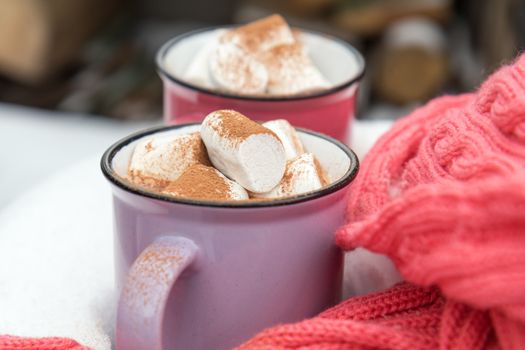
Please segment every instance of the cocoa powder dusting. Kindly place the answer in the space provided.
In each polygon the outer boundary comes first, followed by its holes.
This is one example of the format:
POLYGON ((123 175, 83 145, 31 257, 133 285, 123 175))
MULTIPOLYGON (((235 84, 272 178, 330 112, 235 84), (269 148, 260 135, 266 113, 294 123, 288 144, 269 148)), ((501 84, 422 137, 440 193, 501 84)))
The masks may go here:
POLYGON ((262 42, 263 43, 271 41, 280 35, 279 30, 281 30, 288 27, 288 25, 282 16, 278 15, 271 15, 271 16, 258 20, 229 31, 223 35, 222 41, 231 41, 234 37, 238 39, 240 46, 249 52, 256 53, 260 51, 262 42))
POLYGON ((170 182, 170 180, 157 178, 149 175, 147 175, 140 171, 134 170, 136 171, 129 171, 128 176, 130 181, 134 184, 147 189, 155 191, 159 191, 166 187, 170 182))
POLYGON ((330 182, 326 172, 325 171, 316 157, 314 155, 314 163, 315 167, 320 179, 321 184, 323 187, 329 184, 330 182))
POLYGON ((253 55, 249 54, 244 50, 237 47, 234 49, 225 45, 222 49, 217 48, 215 53, 216 57, 213 63, 216 64, 216 71, 220 73, 221 79, 228 83, 229 87, 224 86, 220 89, 226 92, 230 92, 245 91, 249 94, 257 94, 262 92, 261 90, 266 82, 266 76, 264 68, 261 64, 253 55))
POLYGON ((220 110, 215 112, 215 113, 220 121, 221 122, 211 126, 220 136, 233 141, 242 141, 252 135, 259 134, 266 134, 271 135, 278 140, 280 140, 275 133, 269 129, 255 122, 238 112, 233 110, 220 110))
POLYGON ((259 59, 260 59, 267 69, 268 73, 268 87, 281 84, 284 82, 292 82, 295 80, 300 78, 304 73, 306 68, 313 66, 313 64, 305 51, 304 46, 298 42, 291 44, 282 44, 274 47, 260 55, 259 59))
MULTIPOLYGON (((283 193, 289 193, 293 192, 293 188, 296 178, 303 176, 304 170, 301 169, 301 164, 306 165, 311 163, 306 159, 299 155, 298 157, 288 161, 285 172, 281 181, 279 185, 281 188, 283 193)), ((313 162, 320 181, 322 188, 330 183, 326 174, 326 173, 319 162, 315 156, 313 156, 313 162)))
POLYGON ((196 132, 191 135, 195 135, 197 136, 194 136, 198 138, 198 142, 196 142, 191 145, 193 154, 194 154, 198 163, 208 166, 211 166, 211 162, 208 155, 207 150, 203 141, 200 135, 200 132, 196 132))
POLYGON ((231 200, 231 192, 228 180, 221 176, 217 170, 211 167, 199 164, 195 164, 188 168, 179 178, 168 185, 163 191, 166 194, 192 199, 215 200, 231 200))
POLYGON ((296 71, 300 71, 302 67, 311 63, 304 52, 304 47, 302 43, 297 42, 297 43, 277 45, 260 56, 261 61, 266 65, 267 65, 269 70, 286 68, 295 70, 296 71))
POLYGON ((303 146, 299 138, 295 133, 291 132, 290 133, 290 137, 292 140, 294 147, 298 152, 299 155, 305 153, 304 147, 303 146))
POLYGON ((196 132, 189 134, 190 137, 180 144, 174 144, 173 149, 180 154, 180 159, 192 159, 194 164, 198 163, 206 165, 211 165, 211 161, 209 159, 206 148, 200 136, 200 132, 196 132))
POLYGON ((292 161, 288 161, 287 163, 285 172, 282 179, 281 180, 280 185, 283 190, 283 192, 288 193, 286 192, 291 192, 294 178, 295 177, 295 173, 291 170, 290 163, 291 165, 292 161))
MULTIPOLYGON (((190 134, 185 135, 171 146, 169 157, 152 160, 155 166, 165 169, 169 169, 169 173, 179 173, 183 171, 188 167, 194 164, 201 164, 211 166, 211 162, 208 156, 206 148, 202 140, 199 132, 195 132, 190 134)), ((156 191, 161 191, 174 180, 161 175, 148 172, 148 169, 130 169, 128 164, 128 181, 145 189, 156 191)), ((152 141, 149 141, 144 147, 147 153, 153 152, 154 148, 152 141)))

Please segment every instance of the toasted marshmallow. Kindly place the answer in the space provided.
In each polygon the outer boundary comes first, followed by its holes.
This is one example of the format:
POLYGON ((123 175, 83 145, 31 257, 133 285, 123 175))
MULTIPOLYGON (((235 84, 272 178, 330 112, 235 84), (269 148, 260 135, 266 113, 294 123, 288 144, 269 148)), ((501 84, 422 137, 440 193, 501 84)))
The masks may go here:
POLYGON ((265 93, 268 80, 268 74, 264 65, 259 62, 255 56, 249 54, 242 49, 231 43, 226 43, 216 47, 209 57, 209 73, 213 84, 220 90, 248 95, 255 95, 265 93))
POLYGON ((201 125, 201 137, 206 146, 211 161, 216 168, 248 190, 257 193, 261 193, 269 191, 279 183, 284 173, 286 162, 285 150, 282 143, 275 133, 235 111, 229 110, 220 110, 211 113, 204 119, 201 125))
POLYGON ((262 53, 276 46, 287 44, 291 44, 295 42, 295 37, 285 20, 279 15, 273 15, 233 29, 223 34, 220 39, 220 43, 232 43, 249 53, 255 55, 262 53))
POLYGON ((128 176, 133 183, 144 186, 159 190, 178 178, 190 165, 199 164, 211 165, 204 145, 198 132, 196 133, 166 137, 154 137, 144 140, 137 144, 132 155, 128 169, 128 176))
POLYGON ((294 127, 286 120, 282 119, 277 119, 279 120, 274 120, 263 123, 262 125, 272 131, 278 136, 282 143, 284 147, 287 160, 290 160, 304 153, 304 148, 294 127))
POLYGON ((196 164, 189 167, 174 181, 162 190, 163 194, 191 199, 212 200, 244 200, 249 198, 245 189, 235 182, 227 178, 214 168, 200 164, 196 164))
POLYGON ((328 184, 329 180, 313 154, 309 153, 305 153, 288 162, 284 176, 280 183, 270 191, 266 193, 252 193, 252 197, 257 198, 277 198, 288 197, 305 193, 317 190, 328 184))
POLYGON ((260 55, 259 58, 267 70, 268 76, 267 92, 274 95, 289 95, 313 92, 328 88, 330 85, 310 59, 304 46, 298 43, 276 46, 260 55))

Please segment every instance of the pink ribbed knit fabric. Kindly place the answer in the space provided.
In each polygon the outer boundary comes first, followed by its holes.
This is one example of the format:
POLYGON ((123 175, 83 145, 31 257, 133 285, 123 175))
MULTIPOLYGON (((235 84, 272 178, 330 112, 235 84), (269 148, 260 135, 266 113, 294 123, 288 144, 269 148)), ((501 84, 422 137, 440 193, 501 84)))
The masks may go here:
POLYGON ((0 335, 0 349, 3 350, 91 350, 87 347, 85 347, 70 339, 54 337, 42 338, 28 338, 0 335))
POLYGON ((337 232, 337 242, 345 251, 360 246, 390 256, 407 281, 387 291, 371 296, 352 298, 315 318, 296 324, 280 326, 266 330, 238 349, 308 349, 312 350, 357 349, 525 349, 525 54, 510 65, 502 68, 488 79, 475 94, 438 98, 400 121, 377 142, 362 164, 360 172, 351 189, 352 193, 348 208, 348 225, 337 232))

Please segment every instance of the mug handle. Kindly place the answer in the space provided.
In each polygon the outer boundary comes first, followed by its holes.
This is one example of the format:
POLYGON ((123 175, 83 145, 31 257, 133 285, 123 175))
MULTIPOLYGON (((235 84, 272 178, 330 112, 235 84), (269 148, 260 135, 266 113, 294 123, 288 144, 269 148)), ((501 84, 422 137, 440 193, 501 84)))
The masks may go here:
POLYGON ((165 307, 171 290, 177 279, 186 268, 195 261, 199 247, 191 240, 183 237, 166 236, 157 239, 142 251, 131 267, 129 271, 118 302, 116 336, 117 349, 128 350, 162 350, 162 327, 165 307))

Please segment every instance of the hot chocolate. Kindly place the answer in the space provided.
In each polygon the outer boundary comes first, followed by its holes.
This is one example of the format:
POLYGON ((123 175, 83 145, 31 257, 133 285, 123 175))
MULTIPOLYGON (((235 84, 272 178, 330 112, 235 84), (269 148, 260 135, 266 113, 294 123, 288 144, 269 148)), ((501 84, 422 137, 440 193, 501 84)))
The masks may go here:
POLYGON ((266 18, 232 29, 223 29, 217 30, 213 38, 200 51, 187 69, 184 79, 191 83, 202 87, 239 95, 252 95, 285 96, 307 94, 327 89, 330 85, 310 59, 306 47, 301 41, 300 33, 294 33, 283 18, 278 15, 273 15, 266 18))
POLYGON ((232 110, 219 110, 211 113, 202 122, 199 132, 173 136, 151 136, 137 143, 133 150, 128 167, 127 176, 129 181, 143 188, 171 196, 200 200, 250 200, 275 199, 293 196, 317 190, 330 182, 325 172, 313 154, 306 152, 294 128, 285 120, 275 120, 260 125, 240 113, 232 110))

